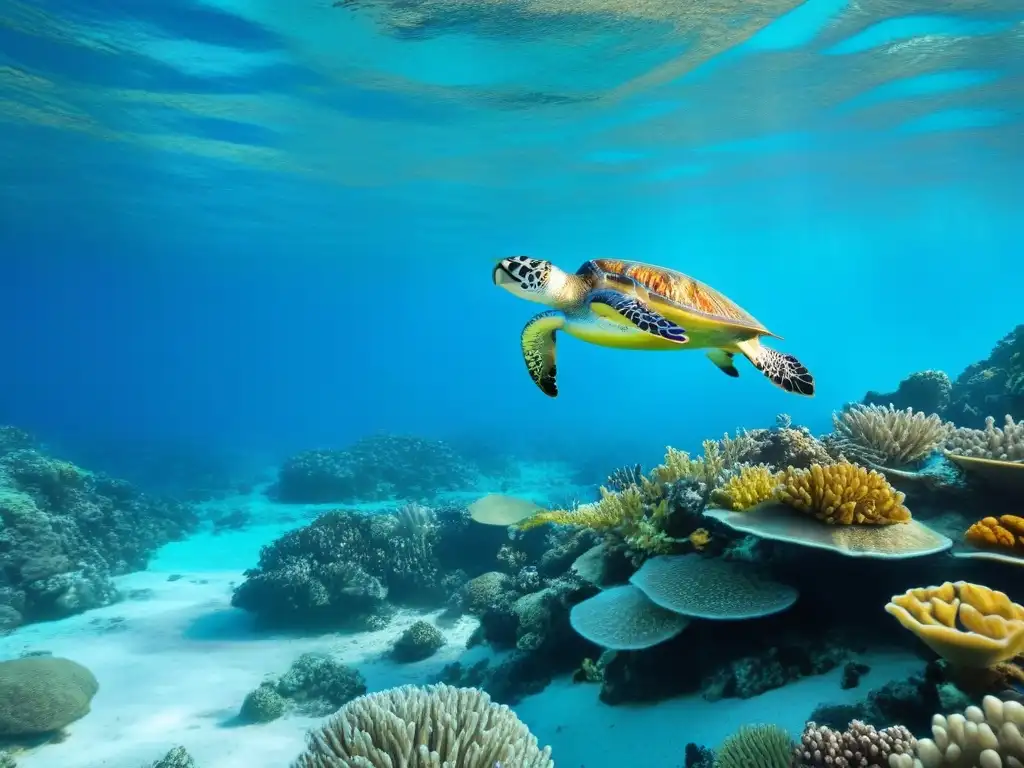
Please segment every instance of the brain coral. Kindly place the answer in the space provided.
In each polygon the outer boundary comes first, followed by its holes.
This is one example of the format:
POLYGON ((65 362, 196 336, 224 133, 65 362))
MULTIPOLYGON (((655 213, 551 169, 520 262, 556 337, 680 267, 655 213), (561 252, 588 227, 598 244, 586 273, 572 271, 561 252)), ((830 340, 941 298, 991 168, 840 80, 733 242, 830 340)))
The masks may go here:
POLYGON ((97 681, 87 668, 71 660, 55 657, 26 657, 0 663, 0 737, 9 737, 48 733, 57 731, 88 714, 91 700, 99 688, 97 681))
POLYGON ((740 620, 770 615, 788 609, 797 599, 799 593, 795 589, 759 575, 744 563, 692 554, 688 555, 665 555, 651 558, 631 577, 630 582, 641 590, 655 604, 670 611, 693 618, 728 620, 740 620))

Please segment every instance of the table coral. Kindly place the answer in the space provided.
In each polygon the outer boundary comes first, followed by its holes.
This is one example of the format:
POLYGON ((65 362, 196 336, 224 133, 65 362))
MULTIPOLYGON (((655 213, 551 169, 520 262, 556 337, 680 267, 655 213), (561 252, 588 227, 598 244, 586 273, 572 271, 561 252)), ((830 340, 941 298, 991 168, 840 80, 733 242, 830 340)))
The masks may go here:
POLYGON ((777 492, 778 500, 798 510, 812 515, 829 524, 862 524, 885 525, 908 522, 911 518, 910 512, 903 504, 904 494, 895 490, 881 474, 846 461, 829 466, 813 465, 807 470, 788 468, 780 475, 780 487, 777 492))
POLYGON ((1005 593, 962 581, 945 583, 937 587, 917 588, 893 597, 884 609, 939 655, 955 666, 976 669, 986 669, 1014 658, 1024 650, 1024 607, 1011 601, 1005 593))

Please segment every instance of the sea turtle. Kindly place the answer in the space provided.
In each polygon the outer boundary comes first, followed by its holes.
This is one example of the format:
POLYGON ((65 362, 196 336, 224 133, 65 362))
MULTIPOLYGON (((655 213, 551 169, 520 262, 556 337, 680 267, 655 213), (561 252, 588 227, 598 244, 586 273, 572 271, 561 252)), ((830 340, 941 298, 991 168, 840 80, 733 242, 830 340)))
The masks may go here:
POLYGON ((583 341, 606 347, 642 350, 674 350, 707 349, 707 355, 718 368, 731 377, 739 376, 733 358, 737 352, 744 356, 775 385, 788 392, 809 396, 814 394, 814 379, 806 367, 793 357, 760 344, 760 336, 779 338, 743 309, 712 288, 680 272, 637 262, 598 258, 585 263, 572 275, 547 261, 520 255, 501 259, 493 269, 492 282, 519 297, 555 308, 534 316, 524 328, 521 339, 523 355, 531 378, 546 395, 557 397, 555 349, 555 333, 560 330, 583 341))

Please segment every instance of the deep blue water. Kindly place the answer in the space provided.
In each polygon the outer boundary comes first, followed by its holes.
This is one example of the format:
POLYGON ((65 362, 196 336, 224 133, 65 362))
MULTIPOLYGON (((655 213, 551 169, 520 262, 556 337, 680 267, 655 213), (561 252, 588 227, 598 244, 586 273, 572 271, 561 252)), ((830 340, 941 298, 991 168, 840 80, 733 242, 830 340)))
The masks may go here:
POLYGON ((384 429, 438 436, 476 430, 497 444, 523 443, 565 458, 592 451, 611 461, 656 456, 666 442, 692 448, 705 436, 769 423, 782 410, 814 428, 824 428, 833 409, 924 367, 958 373, 1019 321, 1019 213, 1021 200, 1021 11, 1005 2, 963 17, 941 11, 895 19, 868 5, 859 16, 833 0, 808 1, 746 39, 739 22, 689 36, 684 20, 589 16, 544 21, 524 11, 436 18, 414 33, 392 29, 365 10, 263 2, 84 2, 0 3, 0 245, 5 371, 0 380, 0 416, 58 442, 85 444, 99 437, 183 440, 276 454, 384 429), (496 290, 488 280, 493 259, 513 252, 548 258, 570 270, 595 255, 633 258, 680 269, 721 289, 786 339, 778 345, 805 361, 820 382, 816 399, 800 400, 768 386, 748 365, 729 381, 698 355, 640 354, 590 348, 565 337, 559 348, 562 396, 552 402, 535 391, 518 356, 518 332, 536 308, 496 290))

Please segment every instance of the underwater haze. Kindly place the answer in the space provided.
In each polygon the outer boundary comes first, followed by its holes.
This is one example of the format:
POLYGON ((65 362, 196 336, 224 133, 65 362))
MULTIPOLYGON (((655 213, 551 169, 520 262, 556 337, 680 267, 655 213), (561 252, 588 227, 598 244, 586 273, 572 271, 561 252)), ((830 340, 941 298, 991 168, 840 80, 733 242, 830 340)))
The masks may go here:
POLYGON ((612 768, 810 768, 837 744, 874 744, 862 767, 939 768, 955 735, 934 735, 931 716, 960 714, 992 730, 962 749, 982 768, 1024 764, 1022 685, 1024 570, 1024 324, 1020 213, 1024 198, 1024 0, 337 0, 0 0, 0 302, 6 365, 0 384, 0 514, 0 767, 321 768, 407 765, 380 746, 402 738, 372 732, 390 717, 463 734, 462 747, 427 744, 446 768, 612 768), (543 287, 529 303, 498 264, 523 255, 543 287), (341 747, 331 715, 363 724, 362 746, 341 747), (548 262, 569 275, 598 258, 592 284, 545 271, 548 262), (845 613, 828 585, 860 584, 845 613), (473 731, 468 711, 492 718, 493 732, 473 731))

